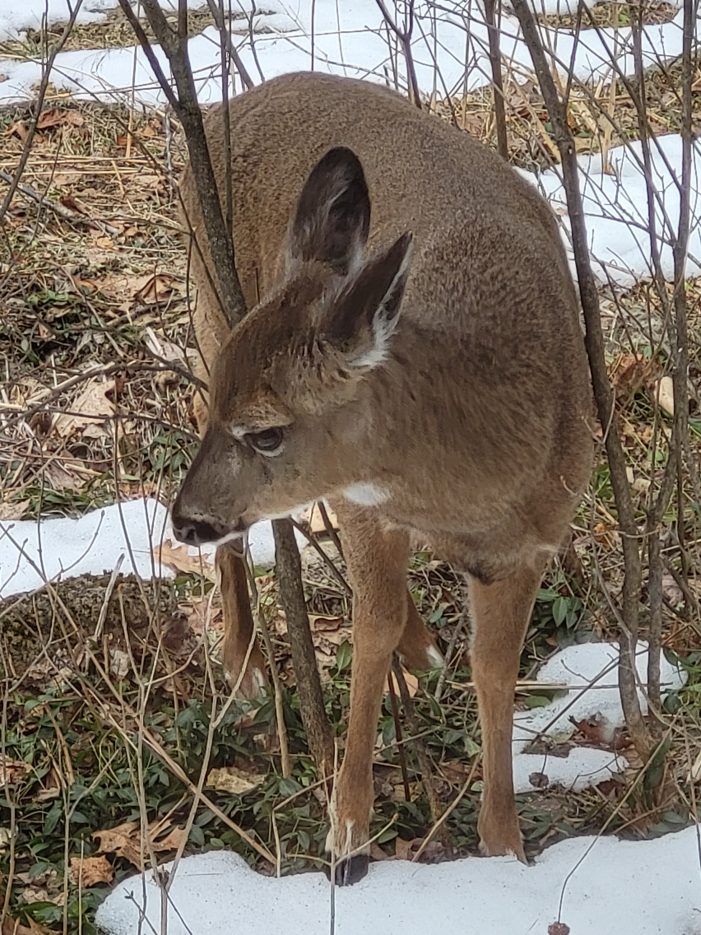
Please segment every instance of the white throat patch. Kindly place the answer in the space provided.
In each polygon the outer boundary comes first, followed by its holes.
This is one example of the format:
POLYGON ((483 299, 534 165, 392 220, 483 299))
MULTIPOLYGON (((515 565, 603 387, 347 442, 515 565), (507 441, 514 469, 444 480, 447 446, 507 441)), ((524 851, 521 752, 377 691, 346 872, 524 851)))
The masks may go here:
POLYGON ((389 498, 389 492, 382 487, 371 482, 361 482, 349 486, 342 491, 342 496, 350 502, 360 506, 373 507, 378 506, 386 502, 389 498))

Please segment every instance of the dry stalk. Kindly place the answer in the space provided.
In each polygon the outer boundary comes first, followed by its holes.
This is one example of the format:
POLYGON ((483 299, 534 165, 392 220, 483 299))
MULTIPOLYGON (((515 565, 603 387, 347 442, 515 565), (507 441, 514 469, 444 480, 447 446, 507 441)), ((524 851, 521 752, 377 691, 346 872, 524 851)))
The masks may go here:
MULTIPOLYGON (((177 91, 176 95, 161 67, 145 31, 127 0, 119 0, 123 12, 133 28, 163 92, 182 123, 187 142, 192 172, 201 206, 213 269, 218 280, 218 296, 221 308, 233 328, 247 311, 236 269, 233 239, 222 212, 222 203, 212 165, 187 48, 187 7, 184 0, 179 0, 177 28, 171 27, 156 0, 143 0, 143 6, 151 28, 168 60, 177 91)), ((331 762, 331 729, 325 714, 319 676, 315 658, 301 579, 301 563, 292 528, 288 520, 276 520, 273 524, 276 540, 277 566, 281 600, 287 616, 292 654, 300 688, 302 715, 312 751, 322 773, 331 762)), ((229 200, 231 182, 229 173, 225 203, 229 200)))
POLYGON ((619 678, 621 700, 632 739, 641 757, 646 760, 653 746, 653 741, 642 714, 637 693, 637 677, 635 657, 639 625, 639 609, 642 579, 642 566, 639 542, 640 538, 630 486, 626 472, 626 461, 619 430, 614 397, 607 370, 598 293, 590 259, 574 140, 567 118, 567 102, 558 93, 533 14, 527 0, 513 0, 513 7, 522 29, 524 40, 529 50, 552 125, 554 137, 561 155, 563 179, 572 233, 572 243, 586 328, 586 344, 599 420, 604 429, 604 441, 618 515, 625 567, 622 594, 619 678))

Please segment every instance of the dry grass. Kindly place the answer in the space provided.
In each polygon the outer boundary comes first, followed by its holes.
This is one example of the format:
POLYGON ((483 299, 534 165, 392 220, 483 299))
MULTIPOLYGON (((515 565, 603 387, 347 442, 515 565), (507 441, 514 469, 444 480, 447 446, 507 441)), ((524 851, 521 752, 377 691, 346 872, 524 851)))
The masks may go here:
MULTIPOLYGON (((588 10, 582 10, 581 27, 625 27, 637 22, 648 25, 660 24, 671 21, 678 12, 678 7, 670 3, 646 0, 642 3, 616 2, 599 2, 588 10)), ((538 19, 544 26, 564 30, 578 29, 579 17, 568 14, 557 15, 539 14, 538 19)))

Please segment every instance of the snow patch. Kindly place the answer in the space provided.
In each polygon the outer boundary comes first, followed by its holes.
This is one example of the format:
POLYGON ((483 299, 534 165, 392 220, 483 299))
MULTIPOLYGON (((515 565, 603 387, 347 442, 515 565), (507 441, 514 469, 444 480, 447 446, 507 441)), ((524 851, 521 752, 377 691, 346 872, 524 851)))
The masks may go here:
MULTIPOLYGON (((557 653, 543 665, 537 676, 537 682, 568 687, 548 705, 515 713, 513 739, 513 763, 515 788, 517 792, 527 792, 558 784, 576 792, 598 784, 626 768, 627 764, 625 757, 610 750, 578 745, 571 749, 566 757, 549 753, 537 754, 524 752, 533 741, 542 737, 560 744, 568 741, 577 730, 572 721, 595 720, 600 736, 613 738, 615 730, 625 724, 617 683, 619 647, 617 643, 588 643, 568 647, 557 653)), ((686 682, 687 674, 662 656, 660 662, 660 678, 663 697, 670 692, 679 690, 686 682)), ((647 642, 639 641, 636 648, 636 663, 639 685, 645 686, 649 651, 647 642)), ((646 694, 640 686, 638 692, 642 713, 647 713, 646 694)))
MULTIPOLYGON (((544 934, 558 915, 558 905, 563 887, 565 892, 561 917, 574 935, 602 935, 615 932, 624 935, 689 935, 697 930, 701 900, 696 827, 654 840, 637 842, 621 841, 613 837, 568 839, 547 849, 530 868, 511 858, 469 858, 436 865, 391 861, 371 864, 368 876, 354 887, 335 889, 335 935, 362 935, 379 930, 406 935, 485 933, 489 935, 544 934), (568 875, 583 857, 582 862, 568 881, 568 875)), ((308 873, 276 879, 255 873, 234 853, 219 851, 181 859, 165 900, 151 871, 123 880, 97 910, 96 923, 109 935, 164 931, 171 935, 218 935, 235 930, 238 935, 268 935, 272 933, 328 933, 331 889, 323 873, 308 873), (161 906, 168 917, 161 920, 161 906)))
MULTIPOLYGON (((159 577, 172 578, 174 573, 153 555, 153 550, 167 540, 175 543, 168 509, 157 500, 146 498, 117 503, 91 511, 78 518, 66 517, 0 522, 0 599, 40 588, 46 583, 84 575, 98 575, 111 572, 121 560, 120 573, 137 575, 143 578, 159 577)), ((274 563, 275 549, 271 522, 262 522, 249 529, 249 545, 254 565, 270 565, 274 563)), ((212 545, 201 548, 202 556, 212 558, 215 550, 212 545)), ((198 549, 191 547, 186 549, 190 556, 198 556, 198 549)), ((298 544, 303 545, 306 540, 295 531, 298 544)))

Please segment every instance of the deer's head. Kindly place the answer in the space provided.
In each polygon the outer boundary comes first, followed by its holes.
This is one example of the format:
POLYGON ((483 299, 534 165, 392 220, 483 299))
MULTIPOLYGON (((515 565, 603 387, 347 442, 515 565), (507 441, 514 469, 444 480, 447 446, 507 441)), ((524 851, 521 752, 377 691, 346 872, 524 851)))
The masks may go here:
POLYGON ((409 269, 412 237, 406 233, 387 249, 369 258, 364 255, 370 224, 370 199, 361 163, 349 149, 331 149, 309 174, 288 229, 284 271, 275 289, 236 326, 210 372, 208 428, 173 506, 173 523, 176 537, 191 544, 220 541, 240 534, 259 520, 287 515, 299 506, 364 480, 359 440, 367 436, 368 421, 373 417, 364 392, 369 375, 388 360, 409 269))

